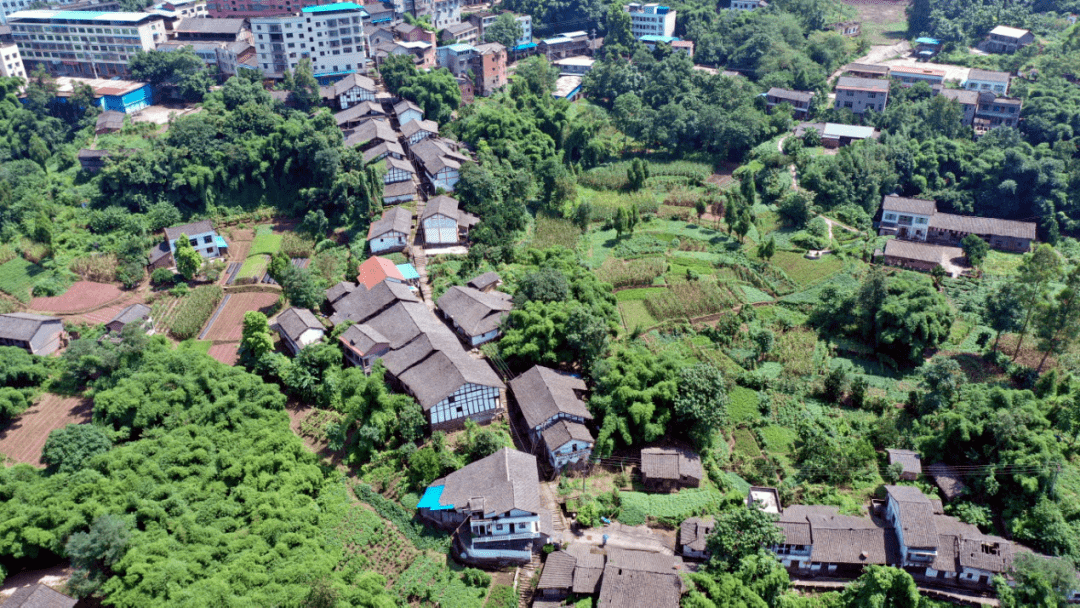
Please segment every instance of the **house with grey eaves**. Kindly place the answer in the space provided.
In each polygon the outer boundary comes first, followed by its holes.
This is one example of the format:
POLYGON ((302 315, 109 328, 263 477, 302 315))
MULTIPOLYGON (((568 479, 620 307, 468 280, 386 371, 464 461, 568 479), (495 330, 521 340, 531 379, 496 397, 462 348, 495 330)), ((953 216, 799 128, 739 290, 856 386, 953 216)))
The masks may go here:
POLYGON ((175 261, 176 243, 183 235, 189 241, 193 248, 206 258, 215 258, 220 256, 227 247, 225 240, 214 230, 212 222, 208 220, 203 220, 198 222, 165 228, 164 230, 169 247, 175 261))
POLYGON ((372 223, 369 229, 367 237, 369 248, 373 254, 402 250, 407 246, 412 224, 412 211, 401 207, 395 207, 385 211, 380 219, 372 223))
POLYGON ((509 448, 503 449, 432 482, 425 491, 417 506, 419 518, 453 532, 454 551, 467 563, 478 565, 503 565, 528 563, 549 537, 551 529, 551 514, 542 506, 536 460, 535 456, 509 448))
POLYGON ((884 111, 887 102, 889 90, 889 80, 842 76, 838 80, 835 89, 835 109, 849 109, 855 114, 860 115, 869 110, 880 112, 884 111))
POLYGON ((24 349, 35 355, 49 355, 54 353, 63 345, 65 336, 62 322, 60 318, 27 313, 9 313, 0 315, 0 346, 12 346, 24 349))
POLYGON ((357 73, 352 73, 331 85, 321 87, 320 91, 322 98, 343 111, 361 102, 375 100, 377 92, 377 87, 372 79, 357 73))
POLYGON ((325 334, 325 328, 315 315, 308 309, 292 307, 279 314, 276 325, 279 333, 288 348, 295 356, 305 347, 318 342, 322 340, 325 334))
POLYGON ((582 398, 586 389, 583 379, 542 366, 535 366, 509 382, 514 397, 526 426, 522 431, 534 446, 544 445, 550 465, 558 471, 567 465, 588 460, 595 442, 585 423, 593 419, 582 398))
POLYGON ((453 286, 438 299, 437 306, 442 315, 453 324, 454 328, 471 347, 475 347, 495 339, 501 334, 500 327, 512 307, 511 296, 501 292, 483 292, 467 287, 453 286))
POLYGON ((143 304, 136 303, 128 306, 121 310, 115 317, 105 324, 105 330, 119 335, 125 327, 133 323, 142 324, 146 327, 149 333, 153 333, 153 320, 150 315, 151 313, 151 308, 143 304))
POLYGON ((409 151, 410 157, 415 160, 423 171, 423 175, 432 193, 440 188, 451 193, 460 177, 460 169, 462 164, 471 160, 468 156, 460 152, 455 143, 438 137, 428 137, 410 146, 409 151))
POLYGON ((437 122, 430 120, 413 120, 401 125, 401 132, 406 141, 411 145, 417 143, 421 140, 431 137, 437 137, 439 134, 439 128, 437 122))
POLYGON ((402 100, 393 106, 394 113, 399 125, 403 126, 408 123, 415 120, 419 121, 424 119, 424 112, 422 108, 414 102, 410 100, 402 100))
POLYGON ((456 245, 464 241, 467 237, 469 229, 479 221, 477 216, 458 209, 459 204, 457 200, 449 196, 441 195, 429 200, 420 219, 424 243, 428 245, 456 245))
POLYGON ((385 163, 386 171, 383 177, 384 184, 388 184, 412 181, 415 175, 415 170, 411 162, 388 154, 381 161, 385 163))

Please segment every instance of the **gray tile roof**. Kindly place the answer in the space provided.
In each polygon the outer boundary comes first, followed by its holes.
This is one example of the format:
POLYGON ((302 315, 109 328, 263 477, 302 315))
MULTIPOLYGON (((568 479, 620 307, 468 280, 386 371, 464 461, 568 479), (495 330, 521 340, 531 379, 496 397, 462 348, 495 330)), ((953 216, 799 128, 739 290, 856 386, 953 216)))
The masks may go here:
POLYGON ((641 450, 641 471, 648 479, 668 479, 677 480, 684 476, 700 480, 704 476, 700 458, 688 450, 676 448, 647 448, 641 450))
POLYGON ((943 264, 947 261, 965 257, 962 248, 926 243, 895 239, 891 239, 886 242, 884 256, 929 263, 943 264))
POLYGON ((23 341, 28 341, 32 339, 46 322, 61 322, 60 318, 28 313, 7 313, 0 315, 0 338, 23 341))
POLYGON ((886 485, 885 490, 889 497, 897 503, 899 524, 906 546, 910 548, 925 548, 936 547, 938 542, 937 531, 934 525, 934 519, 933 508, 928 498, 917 488, 910 486, 892 486, 886 485))
POLYGON ((810 103, 815 93, 811 91, 803 91, 787 89, 776 87, 772 87, 767 93, 767 97, 774 97, 783 100, 789 100, 804 103, 810 103))
POLYGON ((154 264, 162 258, 171 254, 171 250, 167 242, 163 241, 156 246, 149 250, 147 255, 150 263, 154 264))
POLYGON ((583 425, 579 423, 565 420, 560 420, 543 431, 542 436, 549 450, 554 450, 572 441, 577 441, 589 444, 590 446, 594 444, 594 440, 588 429, 583 425))
POLYGON ((505 387, 488 363, 474 358, 459 348, 458 350, 439 350, 404 372, 398 378, 407 387, 425 411, 447 398, 462 386, 468 383, 501 389, 505 387))
POLYGON ((534 366, 510 382, 510 387, 529 428, 535 428, 558 414, 563 413, 589 420, 594 418, 575 391, 586 391, 586 386, 583 380, 542 366, 534 366))
MULTIPOLYGON (((400 143, 396 141, 384 141, 362 153, 363 160, 365 164, 372 162, 388 155, 396 155, 400 157, 404 157, 405 153, 400 143)), ((415 173, 411 169, 410 172, 415 173)))
POLYGON ((699 517, 692 517, 683 521, 680 527, 680 544, 690 548, 692 551, 706 551, 707 537, 712 531, 715 525, 715 519, 711 516, 707 516, 703 518, 699 517))
POLYGON ((441 504, 453 504, 456 510, 482 510, 486 517, 516 509, 530 513, 539 514, 544 510, 541 504, 537 465, 535 456, 509 448, 503 448, 494 454, 472 463, 432 483, 432 486, 444 485, 440 500, 441 504))
POLYGON ((383 160, 386 164, 388 169, 398 169, 410 174, 415 174, 415 170, 412 163, 407 160, 396 158, 393 156, 386 156, 383 160))
POLYGON ((663 574, 675 574, 683 568, 683 562, 681 558, 661 553, 612 547, 608 551, 607 565, 622 569, 663 574))
POLYGON ((202 220, 202 221, 176 226, 165 228, 165 232, 167 239, 171 241, 179 238, 181 234, 189 236, 206 232, 210 232, 214 230, 211 220, 202 220))
POLYGON ((482 291, 488 287, 501 282, 501 279, 498 273, 494 272, 486 272, 468 281, 467 286, 482 291))
POLYGON ((983 536, 979 537, 963 537, 958 540, 957 552, 959 564, 965 568, 974 568, 995 573, 1008 572, 1011 568, 1014 555, 1014 545, 1006 539, 994 536, 983 536))
POLYGON ((665 574, 621 568, 609 564, 604 571, 598 603, 598 608, 624 608, 628 606, 643 606, 651 608, 677 608, 682 591, 682 586, 679 576, 675 574, 665 574))
POLYGON ((593 545, 581 543, 573 543, 564 551, 575 557, 576 561, 574 573, 573 593, 592 594, 598 593, 606 559, 603 550, 593 545))
POLYGON ((841 528, 819 529, 813 525, 813 543, 811 551, 811 561, 822 563, 880 565, 898 563, 899 551, 895 533, 890 529, 873 527, 869 528, 841 528))
POLYGON ((357 285, 351 282, 342 281, 328 289, 325 292, 327 299, 330 303, 332 305, 346 295, 356 289, 357 285))
POLYGON ((397 142, 397 136, 390 125, 385 119, 377 118, 372 118, 361 123, 354 129, 345 133, 344 145, 349 146, 356 146, 370 142, 387 141, 397 142))
POLYGON ((380 103, 368 100, 366 100, 334 114, 335 120, 338 126, 361 119, 368 116, 387 116, 380 103))
POLYGON ((891 195, 884 196, 882 207, 884 211, 892 211, 900 213, 909 213, 930 216, 936 214, 936 205, 935 201, 922 199, 903 197, 891 195))
POLYGON ((966 491, 966 487, 962 480, 962 476, 954 468, 942 463, 936 463, 927 467, 927 471, 935 480, 945 499, 952 500, 958 497, 966 491))
POLYGON ((413 145, 410 150, 422 164, 427 172, 433 175, 446 168, 458 169, 468 158, 452 150, 447 146, 429 137, 413 145))
POLYGON ((452 286, 437 301, 437 306, 443 314, 453 320, 468 337, 481 336, 498 328, 512 307, 510 296, 496 292, 483 292, 468 287, 452 286))
POLYGON ((555 589, 572 590, 573 584, 574 572, 577 560, 571 555, 563 551, 555 551, 547 556, 540 579, 537 585, 537 589, 555 589))
POLYGON ((293 307, 286 310, 279 314, 277 321, 280 332, 296 343, 305 331, 313 328, 324 332, 324 327, 310 310, 306 309, 293 307))
POLYGON ((383 197, 385 201, 388 198, 394 198, 404 196, 411 196, 415 197, 416 193, 416 185, 411 181, 403 181, 385 185, 383 189, 383 197))
POLYGON ((412 110, 419 112, 423 115, 425 113, 421 107, 411 100, 403 99, 403 100, 394 105, 393 110, 396 117, 407 111, 412 110))
POLYGON ((1004 72, 985 70, 974 68, 969 71, 968 80, 974 80, 992 82, 997 82, 1008 83, 1011 77, 1008 73, 1004 72))
POLYGON ((443 215, 450 218, 457 219, 459 211, 459 204, 458 200, 446 195, 439 195, 427 202, 424 213, 421 216, 421 221, 435 215, 443 215))
POLYGON ((178 24, 173 26, 173 32, 178 34, 183 33, 216 34, 225 34, 236 35, 240 33, 246 20, 239 18, 220 18, 188 17, 181 20, 178 24))
POLYGON ((95 128, 97 131, 108 130, 121 130, 124 125, 124 120, 125 114, 117 111, 108 110, 101 113, 97 120, 95 128))
POLYGON ((1027 222, 941 213, 937 213, 930 217, 929 228, 949 230, 980 235, 993 235, 1034 240, 1036 236, 1036 224, 1032 222, 1027 222))
POLYGON ((836 90, 847 89, 851 89, 864 91, 883 92, 888 92, 890 84, 888 80, 872 78, 866 78, 845 76, 841 76, 838 80, 836 86, 836 90))
POLYGON ((6 608, 72 608, 77 604, 77 600, 62 594, 42 584, 17 588, 2 605, 6 608))
POLYGON ((354 324, 349 327, 339 336, 339 340, 347 347, 352 349, 362 355, 366 355, 379 345, 383 345, 389 349, 389 341, 380 333, 369 325, 365 324, 354 324))
POLYGON ((809 546, 812 545, 812 538, 810 525, 808 521, 797 522, 795 521, 781 521, 776 524, 780 529, 784 537, 784 544, 809 546))
POLYGON ((887 449, 888 459, 890 464, 899 463, 903 466, 903 473, 913 473, 917 475, 921 474, 922 470, 920 456, 918 452, 912 450, 898 449, 887 449))
POLYGON ((377 90, 375 83, 372 79, 357 73, 353 73, 340 80, 332 85, 334 97, 338 97, 344 94, 351 88, 358 87, 363 90, 373 92, 377 90))
POLYGON ((136 303, 122 309, 109 323, 114 323, 118 322, 125 326, 129 323, 142 320, 150 316, 151 308, 143 304, 136 303))
POLYGON ((957 89, 943 89, 940 94, 949 99, 955 100, 962 105, 976 105, 978 101, 978 92, 969 90, 957 89))
POLYGON ((380 219, 372 223, 369 229, 367 236, 368 240, 374 239, 391 232, 397 232, 406 235, 410 233, 412 222, 412 212, 406 208, 400 207, 394 207, 385 211, 380 219))
POLYGON ((406 138, 410 138, 414 135, 422 131, 426 131, 438 136, 439 130, 438 123, 432 120, 414 120, 402 125, 400 129, 402 134, 406 138))
POLYGON ((335 313, 330 320, 335 324, 349 320, 360 323, 365 322, 386 308, 399 301, 412 302, 420 302, 418 298, 406 285, 390 281, 381 281, 370 290, 359 286, 333 304, 335 313))

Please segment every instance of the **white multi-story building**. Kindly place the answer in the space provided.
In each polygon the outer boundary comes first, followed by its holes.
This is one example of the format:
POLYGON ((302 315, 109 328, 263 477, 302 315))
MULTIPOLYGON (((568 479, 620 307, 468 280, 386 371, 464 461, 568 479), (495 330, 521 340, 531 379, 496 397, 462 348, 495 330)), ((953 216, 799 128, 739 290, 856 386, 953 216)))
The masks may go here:
POLYGON ((315 75, 358 72, 367 70, 369 52, 362 22, 367 13, 361 6, 351 1, 333 4, 307 7, 294 14, 252 18, 251 25, 259 66, 268 77, 280 77, 288 71, 294 70, 302 58, 310 59, 315 75))
POLYGON ((631 3, 623 7, 631 16, 631 33, 638 38, 645 36, 657 36, 670 37, 674 35, 676 16, 676 11, 656 3, 643 4, 639 3, 631 3))
POLYGON ((437 30, 461 23, 461 8, 462 4, 461 0, 434 0, 431 12, 432 22, 437 30))
POLYGON ((148 13, 122 12, 27 10, 8 15, 13 38, 18 47, 27 72, 41 66, 57 75, 100 78, 126 75, 128 62, 137 52, 154 50, 158 44, 166 41, 167 34, 162 16, 148 13))
POLYGON ((9 77, 18 77, 26 79, 26 73, 19 50, 17 45, 12 44, 0 46, 0 58, 3 58, 0 62, 0 76, 9 77))
POLYGON ((522 27, 522 36, 516 42, 515 47, 531 43, 532 41, 532 19, 531 15, 519 15, 515 17, 522 27))

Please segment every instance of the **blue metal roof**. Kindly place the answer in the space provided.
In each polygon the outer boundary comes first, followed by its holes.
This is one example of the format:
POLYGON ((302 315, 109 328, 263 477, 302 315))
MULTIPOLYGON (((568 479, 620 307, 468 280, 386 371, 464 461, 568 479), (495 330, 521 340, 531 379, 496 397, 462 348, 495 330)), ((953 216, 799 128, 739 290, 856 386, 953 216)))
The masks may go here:
POLYGON ((422 509, 426 508, 430 510, 449 510, 453 508, 453 505, 444 505, 440 503, 441 496, 445 487, 443 484, 436 486, 431 486, 426 489, 421 499, 417 505, 417 509, 422 509))
POLYGON ((680 37, 667 36, 646 35, 638 37, 641 42, 660 42, 669 43, 680 40, 680 37))
POLYGON ((438 47, 441 48, 446 48, 453 51, 457 53, 467 52, 476 50, 474 47, 466 43, 455 43, 455 44, 444 46, 446 47, 438 47))
POLYGON ((920 37, 915 40, 916 43, 919 44, 940 45, 942 43, 938 40, 933 38, 925 37, 920 37))
POLYGON ((512 47, 511 51, 512 50, 523 50, 537 47, 539 43, 531 42, 512 47))
POLYGON ((395 265, 396 267, 401 274, 404 280, 410 280, 419 279, 420 277, 417 271, 412 264, 408 263, 395 265))
POLYGON ((385 17, 387 18, 373 19, 370 21, 373 23, 377 23, 388 22, 392 21, 392 17, 385 17))
POLYGON ((874 131, 873 127, 842 124, 836 123, 826 123, 823 132, 823 136, 830 137, 870 138, 874 131))
POLYGON ((310 6, 302 8, 302 12, 309 13, 313 13, 330 12, 348 10, 359 10, 365 15, 367 14, 363 7, 353 2, 339 2, 339 3, 317 6, 310 6))
POLYGON ((228 245, 224 238, 220 236, 215 236, 215 243, 218 248, 228 248, 228 245))

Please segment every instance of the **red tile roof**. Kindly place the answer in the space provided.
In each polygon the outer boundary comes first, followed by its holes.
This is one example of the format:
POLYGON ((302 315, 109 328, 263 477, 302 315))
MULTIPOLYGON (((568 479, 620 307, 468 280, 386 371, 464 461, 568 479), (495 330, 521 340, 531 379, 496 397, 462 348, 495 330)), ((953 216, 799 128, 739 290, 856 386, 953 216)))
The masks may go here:
POLYGON ((370 290, 380 283, 388 278, 402 281, 405 279, 398 270, 393 262, 387 259, 376 256, 372 256, 359 266, 357 279, 358 283, 362 284, 370 290))

